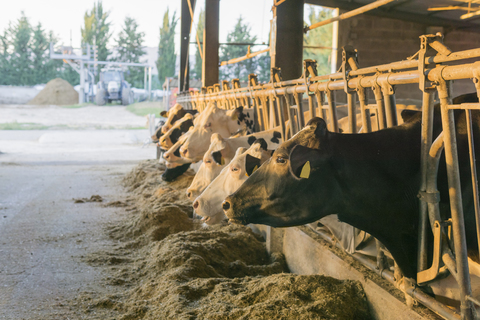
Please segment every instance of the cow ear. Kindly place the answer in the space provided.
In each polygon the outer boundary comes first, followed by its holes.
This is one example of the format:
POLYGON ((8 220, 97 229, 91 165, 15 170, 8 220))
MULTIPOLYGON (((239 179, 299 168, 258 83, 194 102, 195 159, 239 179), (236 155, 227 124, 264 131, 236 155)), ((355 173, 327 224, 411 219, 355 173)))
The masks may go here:
POLYGON ((217 164, 220 165, 225 165, 225 160, 221 152, 222 151, 214 151, 216 152, 212 152, 212 157, 217 164))
POLYGON ((317 117, 314 117, 307 122, 307 126, 311 126, 315 128, 315 135, 320 138, 321 137, 325 136, 327 131, 327 125, 325 121, 321 118, 317 117))
POLYGON ((413 120, 416 115, 421 114, 421 112, 416 110, 403 109, 401 113, 401 116, 404 122, 409 122, 413 120))
POLYGON ((254 157, 249 154, 247 154, 245 160, 245 164, 246 176, 248 177, 260 167, 261 163, 261 159, 254 157))
POLYGON ((168 111, 161 111, 160 114, 161 117, 163 117, 167 118, 168 116, 168 111))
POLYGON ((232 120, 236 120, 240 118, 240 116, 243 112, 243 106, 240 106, 228 112, 227 114, 232 120))
POLYGON ((302 179, 306 179, 310 178, 311 171, 314 169, 321 159, 321 151, 317 149, 313 149, 299 145, 297 145, 291 150, 289 160, 291 174, 298 180, 302 179))

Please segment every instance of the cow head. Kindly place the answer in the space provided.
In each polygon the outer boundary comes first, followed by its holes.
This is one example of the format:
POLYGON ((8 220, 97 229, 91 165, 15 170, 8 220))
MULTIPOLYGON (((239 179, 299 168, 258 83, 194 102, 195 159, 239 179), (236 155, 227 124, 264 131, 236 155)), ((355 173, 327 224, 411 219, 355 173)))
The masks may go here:
POLYGON ((247 150, 244 148, 238 148, 235 156, 232 160, 221 172, 194 202, 193 206, 197 214, 203 217, 202 220, 209 224, 213 224, 218 223, 225 219, 225 216, 222 209, 222 202, 226 196, 236 191, 247 179, 255 171, 266 161, 270 158, 272 152, 267 149, 267 144, 264 139, 259 139, 247 150))
POLYGON ((159 139, 159 143, 162 148, 167 150, 175 144, 183 133, 188 132, 189 128, 193 126, 193 115, 186 113, 183 118, 178 121, 159 139))
POLYGON ((169 130, 170 130, 174 123, 179 120, 184 116, 186 112, 181 105, 177 103, 168 111, 168 117, 165 123, 162 127, 162 131, 164 134, 169 130))
POLYGON ((187 162, 192 163, 186 159, 182 158, 180 154, 180 148, 183 144, 191 132, 191 130, 190 130, 179 138, 179 140, 163 154, 163 156, 164 160, 171 163, 178 162, 178 163, 183 161, 182 165, 183 164, 187 162))
POLYGON ((232 110, 224 110, 211 103, 196 119, 193 131, 180 150, 182 157, 190 159, 194 162, 201 160, 208 148, 210 139, 213 133, 217 133, 224 138, 228 138, 239 129, 244 126, 246 122, 243 107, 239 107, 232 110))
POLYGON ((219 174, 226 164, 230 162, 232 156, 226 156, 226 149, 228 146, 224 139, 217 133, 214 133, 211 138, 210 146, 206 153, 204 154, 203 161, 198 170, 190 186, 186 192, 188 198, 193 202, 205 189, 219 174))
POLYGON ((334 170, 330 169, 329 156, 328 133, 325 121, 319 118, 313 118, 307 123, 306 127, 289 140, 281 144, 268 161, 254 173, 237 191, 226 198, 222 206, 226 215, 232 222, 241 224, 258 223, 277 227, 299 225, 314 221, 322 217, 322 211, 315 215, 311 213, 322 210, 320 203, 328 203, 334 189, 328 182, 329 176, 322 180, 327 182, 320 185, 314 183, 314 179, 308 179, 314 175, 327 175, 334 170), (302 146, 319 150, 322 157, 313 163, 302 158, 299 146, 302 146))
POLYGON ((190 162, 185 164, 180 165, 173 167, 175 168, 167 168, 161 176, 162 180, 168 182, 174 181, 177 178, 187 171, 190 166, 190 162))

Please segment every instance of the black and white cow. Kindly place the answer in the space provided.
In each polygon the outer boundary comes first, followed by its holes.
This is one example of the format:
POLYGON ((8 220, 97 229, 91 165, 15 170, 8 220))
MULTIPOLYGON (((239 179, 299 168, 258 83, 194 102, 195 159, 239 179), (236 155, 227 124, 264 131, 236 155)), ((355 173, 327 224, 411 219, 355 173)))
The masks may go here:
POLYGON ((235 109, 229 110, 218 108, 214 103, 210 103, 198 116, 195 120, 195 124, 192 133, 187 139, 180 150, 181 156, 194 162, 201 161, 210 144, 210 139, 213 133, 218 133, 222 138, 227 138, 234 134, 240 129, 247 128, 247 134, 253 133, 254 124, 254 108, 246 109, 239 107, 235 109))
MULTIPOLYGON (((295 226, 312 222, 331 214, 337 214, 340 220, 369 233, 385 245, 407 277, 415 278, 417 270, 417 246, 419 215, 420 160, 421 113, 410 113, 410 119, 400 126, 366 134, 343 134, 328 132, 325 121, 319 118, 311 119, 306 127, 291 139, 283 143, 266 163, 253 173, 237 191, 226 198, 223 204, 224 212, 231 222, 242 224, 256 223, 279 227, 295 226)), ((473 202, 464 111, 458 109, 455 113, 456 131, 467 239, 468 246, 475 250, 477 246, 473 202)), ((445 161, 441 160, 438 174, 438 188, 440 192, 440 210, 443 218, 450 217, 450 206, 445 161)), ((480 112, 474 111, 472 116, 476 141, 476 157, 480 157, 480 112)), ((441 118, 438 106, 435 110, 434 138, 441 132, 441 118)), ((453 102, 478 102, 476 96, 466 96, 453 102)), ((477 172, 480 167, 477 161, 477 172)))
POLYGON ((159 140, 159 144, 162 149, 167 150, 171 147, 177 142, 181 135, 188 131, 190 127, 194 126, 194 116, 187 113, 183 118, 179 120, 164 134, 162 136, 159 140))
POLYGON ((167 119, 165 123, 162 127, 161 131, 164 135, 168 130, 170 130, 174 123, 179 120, 183 118, 186 114, 196 115, 198 112, 197 110, 189 110, 185 109, 179 104, 175 104, 168 112, 165 116, 167 116, 167 119))

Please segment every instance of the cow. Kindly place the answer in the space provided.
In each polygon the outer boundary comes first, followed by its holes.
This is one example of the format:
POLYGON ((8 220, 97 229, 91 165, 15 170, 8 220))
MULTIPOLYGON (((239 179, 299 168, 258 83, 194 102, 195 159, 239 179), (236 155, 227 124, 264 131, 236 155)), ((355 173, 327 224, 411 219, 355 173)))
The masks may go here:
POLYGON ((192 128, 194 121, 194 116, 188 113, 184 117, 176 122, 159 140, 159 144, 161 148, 167 150, 171 147, 177 142, 181 135, 188 131, 191 126, 192 128))
POLYGON ((187 163, 185 164, 179 165, 172 168, 167 168, 161 176, 162 180, 167 182, 171 182, 173 181, 187 171, 190 167, 191 163, 187 163))
POLYGON ((268 150, 266 141, 263 139, 258 139, 252 144, 248 150, 242 147, 238 148, 234 157, 229 164, 225 166, 221 172, 193 203, 196 214, 202 217, 202 221, 209 225, 216 224, 226 219, 222 209, 222 202, 226 196, 238 189, 241 184, 271 156, 273 150, 268 150))
POLYGON ((208 149, 211 136, 213 133, 217 133, 224 138, 228 138, 238 130, 247 126, 247 134, 252 133, 254 126, 254 109, 245 109, 242 107, 230 110, 225 110, 217 107, 214 103, 210 103, 207 107, 196 119, 192 134, 189 136, 180 150, 181 156, 195 162, 202 160, 203 156, 208 149))
MULTIPOLYGON (((342 134, 329 132, 323 119, 313 118, 302 131, 280 146, 269 160, 259 169, 234 193, 226 198, 223 204, 224 212, 231 222, 242 224, 256 223, 279 227, 294 226, 312 222, 331 214, 337 214, 340 220, 367 232, 382 242, 389 250, 405 276, 415 278, 417 270, 417 251, 419 203, 417 196, 420 185, 420 161, 421 113, 417 112, 404 125, 364 134, 342 134)), ((475 225, 466 131, 465 112, 457 109, 454 113, 464 209, 467 243, 471 249, 477 250, 475 225)), ((440 192, 440 210, 443 218, 448 218, 450 206, 445 161, 441 159, 438 174, 438 188, 440 192)), ((439 108, 435 107, 433 136, 437 137, 441 131, 441 118, 439 108)), ((480 113, 473 110, 472 115, 476 140, 480 139, 480 113)), ((475 98, 462 102, 478 102, 475 98)), ((480 154, 476 146, 476 158, 480 154)))
POLYGON ((278 128, 276 129, 270 130, 239 137, 233 137, 226 139, 223 138, 217 133, 212 134, 209 148, 205 154, 204 153, 203 161, 190 186, 186 192, 189 199, 193 202, 218 175, 223 168, 232 160, 235 155, 236 150, 241 147, 249 148, 257 139, 262 138, 266 141, 268 149, 275 150, 281 141, 281 134, 278 128))
POLYGON ((174 123, 179 120, 183 118, 187 113, 194 115, 198 113, 198 111, 196 110, 188 110, 184 109, 181 105, 177 103, 168 111, 168 115, 167 119, 165 123, 162 127, 162 133, 165 133, 164 134, 169 130, 170 130, 174 123))

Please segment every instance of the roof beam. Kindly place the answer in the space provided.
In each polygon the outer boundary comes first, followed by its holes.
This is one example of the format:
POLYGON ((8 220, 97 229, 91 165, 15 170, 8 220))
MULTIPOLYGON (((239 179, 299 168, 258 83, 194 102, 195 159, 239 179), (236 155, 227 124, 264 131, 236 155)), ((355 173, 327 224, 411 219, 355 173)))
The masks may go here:
MULTIPOLYGON (((380 8, 364 13, 367 15, 377 16, 402 20, 433 26, 439 26, 450 27, 458 29, 462 29, 479 33, 480 31, 479 25, 465 21, 459 21, 420 14, 407 12, 406 11, 390 10, 389 5, 384 8, 380 8)), ((306 0, 305 3, 334 8, 339 8, 343 10, 351 10, 356 9, 364 5, 364 4, 342 0, 306 0)))

